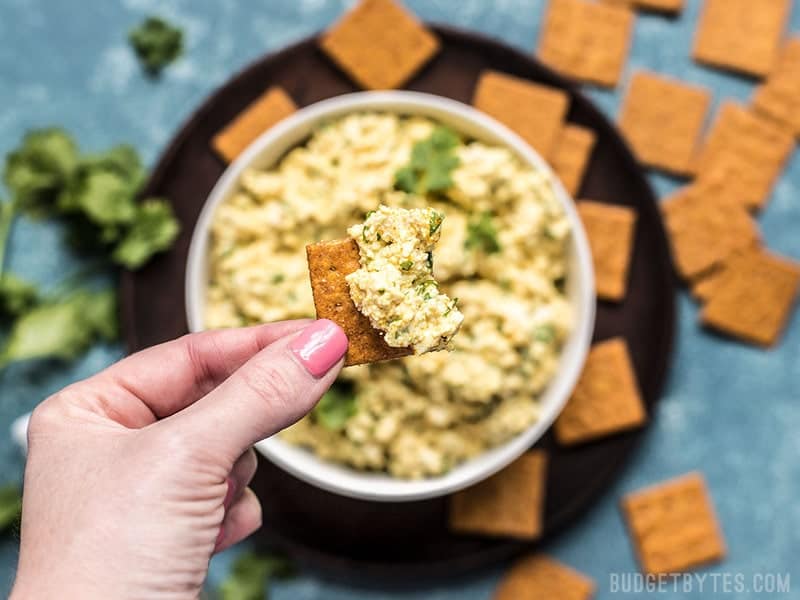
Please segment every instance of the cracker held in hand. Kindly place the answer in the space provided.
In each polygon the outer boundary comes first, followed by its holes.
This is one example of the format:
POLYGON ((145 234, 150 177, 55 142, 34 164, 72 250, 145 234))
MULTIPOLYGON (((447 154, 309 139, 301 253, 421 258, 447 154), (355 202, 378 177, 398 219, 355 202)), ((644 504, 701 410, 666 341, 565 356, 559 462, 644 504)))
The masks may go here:
POLYGON ((449 518, 450 529, 458 533, 508 537, 531 540, 538 538, 541 534, 546 482, 546 454, 540 450, 534 450, 524 454, 505 469, 485 480, 450 497, 449 518))
POLYGON ((637 215, 632 208, 583 200, 577 203, 578 212, 587 234, 591 249, 595 273, 595 284, 598 298, 613 301, 620 301, 626 296, 629 268, 632 253, 637 215))
POLYGON ((559 135, 569 107, 570 97, 561 90, 495 71, 484 71, 481 75, 476 87, 473 98, 473 105, 513 130, 544 157, 549 158, 559 135))
POLYGON ((695 162, 695 170, 699 178, 717 169, 728 169, 728 189, 738 195, 747 209, 762 209, 770 196, 774 185, 785 165, 794 147, 794 141, 791 134, 770 120, 729 100, 723 104, 695 162))
POLYGON ((642 570, 649 574, 662 574, 679 573, 724 558, 725 545, 703 477, 698 473, 692 473, 628 495, 622 500, 622 508, 642 570))
POLYGON ((800 280, 800 264, 761 249, 738 253, 722 266, 721 271, 701 292, 708 300, 701 313, 701 321, 705 325, 732 336, 761 346, 771 346, 777 343, 791 315, 796 302, 800 280))
POLYGON ((736 197, 739 190, 731 189, 732 179, 726 170, 718 170, 707 175, 663 202, 661 206, 676 269, 683 279, 691 280, 707 273, 727 259, 733 252, 753 246, 759 242, 760 236, 756 222, 736 197))
POLYGON ((281 87, 273 86, 244 109, 238 116, 213 138, 212 145, 218 154, 227 162, 231 162, 260 135, 286 117, 296 111, 297 107, 291 98, 281 87))
POLYGON ((551 154, 550 163, 556 174, 561 180, 566 190, 574 197, 579 191, 594 147, 596 143, 596 134, 591 130, 574 124, 566 124, 556 140, 555 146, 551 154))
POLYGON ((767 76, 777 60, 780 43, 786 28, 791 8, 791 0, 705 0, 694 41, 693 56, 698 62, 758 77, 767 76))
POLYGON ((789 129, 796 137, 800 139, 800 37, 794 37, 784 45, 778 62, 765 83, 758 87, 752 99, 752 105, 757 112, 770 118, 780 125, 789 129))
POLYGON ((616 338, 593 345, 579 380, 567 404, 555 423, 554 430, 558 442, 563 445, 578 444, 639 427, 645 423, 647 414, 641 398, 638 385, 626 342, 623 338, 616 338))
POLYGON ((632 147, 639 161, 646 165, 679 175, 688 175, 691 171, 691 166, 708 112, 712 94, 704 88, 688 85, 672 79, 640 70, 632 77, 619 119, 620 128, 632 147))
POLYGON ((684 0, 601 0, 605 3, 615 5, 633 7, 649 11, 673 15, 680 13, 684 5, 684 0))
POLYGON ((554 600, 589 600, 594 596, 595 584, 591 579, 575 570, 543 554, 538 554, 525 557, 517 561, 503 577, 493 595, 493 600, 520 600, 531 599, 554 600))
POLYGON ((545 17, 538 53, 543 62, 571 78, 613 88, 619 82, 628 55, 635 15, 629 8, 585 0, 550 0, 545 17))
POLYGON ((366 89, 392 89, 401 87, 413 76, 438 52, 440 45, 438 38, 399 3, 394 0, 362 0, 321 37, 319 44, 325 53, 360 86, 366 89))

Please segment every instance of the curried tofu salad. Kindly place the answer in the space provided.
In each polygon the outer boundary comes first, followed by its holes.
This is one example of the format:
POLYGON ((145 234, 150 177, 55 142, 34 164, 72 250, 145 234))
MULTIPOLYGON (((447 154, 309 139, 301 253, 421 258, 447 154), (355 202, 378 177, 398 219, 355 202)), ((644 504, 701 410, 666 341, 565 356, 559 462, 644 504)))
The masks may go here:
POLYGON ((304 249, 308 243, 351 236, 358 242, 362 267, 347 277, 352 299, 377 328, 386 332, 387 344, 413 347, 416 353, 445 348, 451 352, 431 352, 391 361, 347 368, 311 414, 281 434, 284 440, 307 448, 322 458, 362 470, 381 471, 402 479, 438 476, 462 462, 510 439, 530 426, 539 417, 539 396, 557 370, 562 346, 572 327, 573 313, 564 291, 571 227, 554 193, 549 174, 524 164, 510 149, 463 138, 431 119, 369 112, 351 114, 320 126, 303 145, 293 149, 273 168, 244 171, 238 191, 218 207, 213 221, 205 325, 211 329, 315 315, 304 249), (390 248, 392 236, 406 240, 407 248, 390 248), (394 269, 391 286, 385 280, 387 269, 394 269), (386 309, 399 304, 410 308, 396 311, 386 309))

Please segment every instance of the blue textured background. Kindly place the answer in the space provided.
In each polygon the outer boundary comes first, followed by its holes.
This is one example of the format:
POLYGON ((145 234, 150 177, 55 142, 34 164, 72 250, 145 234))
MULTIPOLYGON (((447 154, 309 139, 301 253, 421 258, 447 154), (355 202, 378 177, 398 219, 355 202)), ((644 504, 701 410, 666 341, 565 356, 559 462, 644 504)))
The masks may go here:
MULTIPOLYGON (((74 133, 85 149, 100 149, 121 140, 135 144, 151 164, 179 125, 207 94, 250 60, 328 25, 350 2, 339 0, 232 1, 200 0, 104 0, 100 2, 63 2, 56 0, 0 0, 0 154, 12 149, 28 128, 58 123, 74 133), (162 14, 186 29, 188 53, 156 83, 144 78, 126 43, 126 32, 146 14, 162 14)), ((779 349, 765 352, 711 336, 696 327, 697 306, 681 294, 674 365, 665 394, 646 440, 616 486, 580 522, 546 548, 560 559, 595 578, 600 599, 620 596, 609 591, 609 573, 637 570, 616 502, 624 492, 694 469, 701 469, 708 479, 729 547, 729 559, 712 571, 744 574, 747 583, 753 573, 791 574, 795 597, 800 597, 800 385, 800 316, 796 315, 779 349)), ((692 64, 688 54, 701 0, 688 0, 688 7, 679 20, 643 15, 638 19, 628 74, 636 68, 649 68, 714 88, 716 105, 723 97, 748 98, 752 83, 692 64)), ((545 0, 407 0, 422 18, 480 30, 526 51, 534 48, 545 0)), ((95 372, 123 355, 120 346, 97 346, 82 359, 66 366, 15 366, 0 375, 0 432, 16 417, 65 384, 95 372)), ((443 600, 489 598, 500 570, 476 574, 469 580, 444 580, 437 586, 411 593, 349 588, 324 582, 310 574, 274 587, 274 599, 427 598, 443 600)), ((77 263, 62 242, 59 229, 46 223, 21 222, 14 235, 10 269, 49 286, 77 263)), ((796 153, 761 220, 769 247, 800 260, 800 158, 796 153)), ((8 436, 0 435, 0 483, 21 477, 22 462, 8 436)), ((0 541, 0 594, 11 585, 16 557, 16 542, 0 541)), ((590 90, 591 95, 611 117, 616 115, 623 86, 613 93, 590 90)), ((211 583, 223 577, 235 550, 212 561, 211 583)), ((676 187, 677 182, 654 175, 652 181, 661 195, 676 187)), ((713 597, 708 580, 704 592, 664 594, 670 597, 713 597)), ((791 29, 800 31, 800 9, 795 1, 791 29)), ((737 598, 762 598, 766 595, 743 591, 737 598)))

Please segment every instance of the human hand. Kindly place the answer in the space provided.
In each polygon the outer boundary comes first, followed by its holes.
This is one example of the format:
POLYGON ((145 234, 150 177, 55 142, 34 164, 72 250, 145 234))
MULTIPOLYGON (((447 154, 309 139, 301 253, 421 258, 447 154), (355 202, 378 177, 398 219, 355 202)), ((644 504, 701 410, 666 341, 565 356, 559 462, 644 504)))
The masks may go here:
POLYGON ((28 432, 29 450, 25 476, 19 566, 12 598, 115 598, 197 598, 212 554, 241 540, 261 527, 261 507, 248 485, 255 472, 256 458, 251 446, 301 418, 311 409, 340 372, 348 342, 343 331, 332 322, 304 320, 189 335, 130 356, 105 371, 66 388, 43 402, 33 413, 28 432))

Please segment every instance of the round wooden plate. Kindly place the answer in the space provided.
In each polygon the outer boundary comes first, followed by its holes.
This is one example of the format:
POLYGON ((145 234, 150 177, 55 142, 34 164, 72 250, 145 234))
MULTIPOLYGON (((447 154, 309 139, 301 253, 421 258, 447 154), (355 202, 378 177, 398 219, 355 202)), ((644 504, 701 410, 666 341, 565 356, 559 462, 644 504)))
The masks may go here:
MULTIPOLYGON (((595 340, 622 335, 627 339, 643 396, 651 415, 668 369, 673 331, 675 287, 666 238, 653 193, 622 139, 609 122, 576 88, 529 56, 489 38, 445 27, 434 27, 442 42, 442 52, 408 85, 408 89, 437 94, 469 103, 479 74, 484 69, 494 69, 567 90, 573 98, 568 120, 592 129, 599 136, 580 196, 635 207, 639 216, 628 294, 623 304, 599 303, 595 340)), ((345 498, 317 489, 289 475, 263 459, 253 485, 263 504, 265 525, 258 537, 262 543, 281 547, 305 564, 345 577, 415 579, 463 572, 512 556, 530 547, 520 542, 453 536, 446 530, 446 499, 394 504, 374 503, 345 498)), ((300 106, 358 89, 317 49, 316 38, 310 38, 253 63, 216 92, 192 115, 162 156, 147 186, 146 194, 168 197, 184 229, 174 249, 123 280, 123 312, 127 344, 131 352, 182 335, 188 330, 184 310, 184 273, 190 236, 203 203, 225 167, 210 148, 210 138, 271 84, 281 84, 300 106)), ((643 430, 618 435, 574 449, 558 448, 549 433, 538 445, 548 449, 550 457, 543 540, 573 521, 600 496, 634 450, 643 430)))

